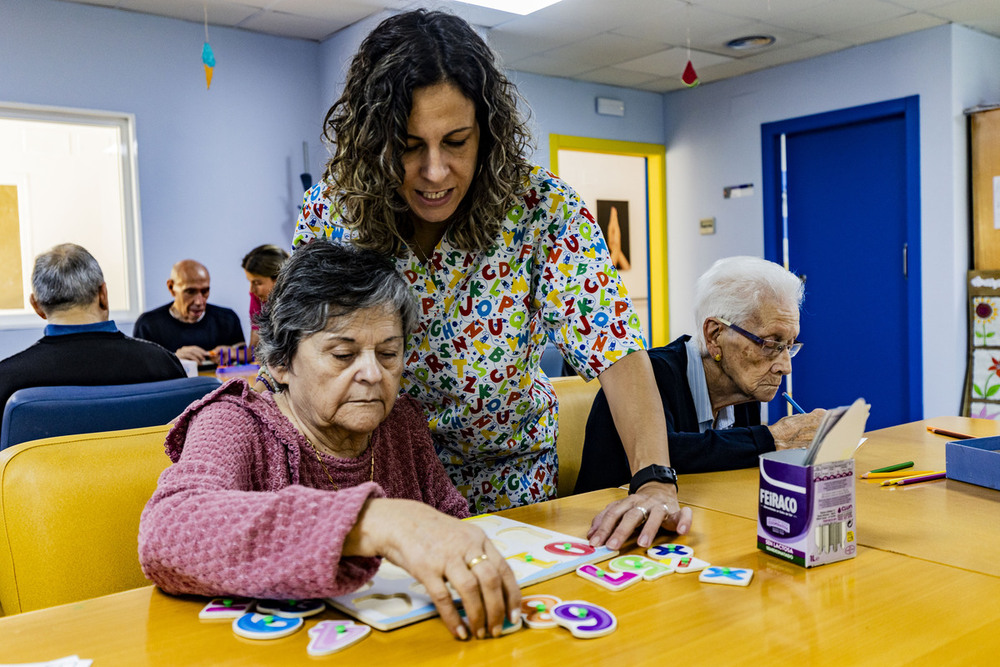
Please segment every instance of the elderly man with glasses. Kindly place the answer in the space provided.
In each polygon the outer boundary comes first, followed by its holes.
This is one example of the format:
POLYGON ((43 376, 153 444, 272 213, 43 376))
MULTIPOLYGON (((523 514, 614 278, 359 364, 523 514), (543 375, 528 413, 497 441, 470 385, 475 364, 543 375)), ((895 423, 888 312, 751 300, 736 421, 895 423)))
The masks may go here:
MULTIPOLYGON (((672 469, 662 471, 668 478, 680 473, 697 473, 756 466, 759 454, 777 449, 808 446, 826 410, 785 417, 770 425, 761 425, 760 403, 774 399, 783 377, 791 372, 791 359, 803 348, 799 340, 799 311, 803 298, 803 283, 793 274, 776 264, 759 258, 741 256, 718 260, 696 283, 695 306, 696 321, 702 323, 695 339, 686 335, 663 347, 649 350, 667 424, 672 469)), ((588 420, 581 468, 575 491, 581 492, 634 482, 603 392, 597 394, 588 420)))

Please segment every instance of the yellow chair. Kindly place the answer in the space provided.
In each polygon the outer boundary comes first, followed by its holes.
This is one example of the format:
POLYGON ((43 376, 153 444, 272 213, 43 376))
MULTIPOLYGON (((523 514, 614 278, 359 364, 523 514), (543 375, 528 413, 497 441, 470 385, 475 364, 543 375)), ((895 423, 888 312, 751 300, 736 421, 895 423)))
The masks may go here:
POLYGON ((141 572, 137 554, 137 538, 140 513, 157 486, 158 475, 170 464, 162 446, 170 425, 56 437, 22 443, 0 452, 0 605, 3 613, 13 614, 109 594, 149 584, 141 572))
POLYGON ((557 450, 559 462, 557 493, 559 497, 572 495, 580 468, 586 423, 594 398, 601 387, 598 380, 587 382, 578 376, 555 377, 550 379, 559 402, 557 450))

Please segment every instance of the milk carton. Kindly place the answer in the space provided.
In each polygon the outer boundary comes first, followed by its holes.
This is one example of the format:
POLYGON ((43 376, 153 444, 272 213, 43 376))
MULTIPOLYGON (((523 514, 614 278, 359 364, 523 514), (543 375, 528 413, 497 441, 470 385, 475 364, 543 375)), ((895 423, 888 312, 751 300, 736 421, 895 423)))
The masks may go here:
POLYGON ((857 539, 853 451, 861 443, 869 407, 861 398, 852 405, 829 411, 809 448, 780 450, 761 455, 757 541, 757 547, 765 552, 807 568, 854 557, 857 552, 857 539))

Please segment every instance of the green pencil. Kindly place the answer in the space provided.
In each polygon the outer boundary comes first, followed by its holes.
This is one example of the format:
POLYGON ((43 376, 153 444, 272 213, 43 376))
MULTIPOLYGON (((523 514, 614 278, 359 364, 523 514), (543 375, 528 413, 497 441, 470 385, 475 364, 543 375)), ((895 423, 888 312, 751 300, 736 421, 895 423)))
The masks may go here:
POLYGON ((868 472, 875 473, 892 472, 903 469, 911 467, 915 464, 911 461, 908 461, 901 463, 871 470, 868 472))

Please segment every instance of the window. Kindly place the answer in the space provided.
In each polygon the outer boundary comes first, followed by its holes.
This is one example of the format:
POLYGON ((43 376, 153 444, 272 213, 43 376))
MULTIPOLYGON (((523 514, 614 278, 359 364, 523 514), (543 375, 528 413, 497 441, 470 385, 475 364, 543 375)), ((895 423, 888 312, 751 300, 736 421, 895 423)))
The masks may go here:
POLYGON ((101 265, 108 288, 112 319, 135 319, 142 310, 138 193, 135 151, 134 117, 127 114, 8 104, 0 103, 0 329, 36 327, 39 320, 29 304, 34 257, 59 243, 72 242, 87 248, 101 265))

